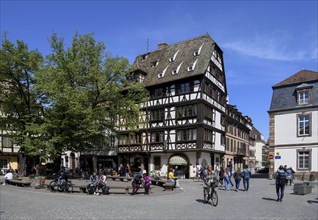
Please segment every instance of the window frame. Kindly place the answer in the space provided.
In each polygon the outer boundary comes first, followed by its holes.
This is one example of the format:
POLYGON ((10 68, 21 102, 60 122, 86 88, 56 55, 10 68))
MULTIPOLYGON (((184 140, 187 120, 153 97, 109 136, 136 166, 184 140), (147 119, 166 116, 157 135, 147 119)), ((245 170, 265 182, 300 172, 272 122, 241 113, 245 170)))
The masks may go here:
POLYGON ((164 131, 155 131, 151 132, 151 143, 163 143, 164 141, 164 131))
POLYGON ((176 138, 177 142, 190 141, 196 141, 198 137, 197 129, 196 128, 193 128, 189 129, 183 129, 177 130, 176 136, 177 136, 176 138))
POLYGON ((154 122, 163 121, 165 120, 165 109, 163 108, 159 109, 151 110, 150 113, 150 122, 154 122))
POLYGON ((312 130, 312 114, 310 113, 304 113, 302 114, 297 114, 296 121, 297 119, 297 137, 309 137, 313 134, 311 134, 312 130), (306 121, 300 121, 300 117, 305 117, 307 116, 309 117, 308 121, 309 125, 308 128, 309 126, 308 130, 309 128, 308 134, 306 133, 300 134, 301 129, 302 131, 300 124, 301 122, 305 124, 303 130, 306 130, 306 121))
POLYGON ((301 89, 297 90, 297 105, 301 106, 311 104, 311 89, 307 89, 309 88, 305 89, 301 89), (307 94, 307 97, 305 98, 304 99, 304 95, 301 94, 307 94))
MULTIPOLYGON (((298 149, 296 155, 297 170, 300 171, 310 171, 311 169, 312 159, 311 155, 312 155, 311 149, 298 149), (299 154, 301 153, 308 153, 308 167, 300 167, 300 156, 299 154)), ((306 161, 303 161, 303 163, 306 163, 306 161)), ((305 160, 307 159, 302 159, 305 160)))

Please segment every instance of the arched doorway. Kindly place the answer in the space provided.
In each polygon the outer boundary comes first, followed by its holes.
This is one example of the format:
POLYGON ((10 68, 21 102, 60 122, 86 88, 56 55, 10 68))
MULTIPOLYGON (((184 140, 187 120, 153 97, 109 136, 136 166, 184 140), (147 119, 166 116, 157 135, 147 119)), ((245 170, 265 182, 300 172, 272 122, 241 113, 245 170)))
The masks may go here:
POLYGON ((170 157, 168 164, 169 164, 169 168, 173 168, 175 171, 175 176, 179 178, 189 178, 189 166, 188 159, 186 156, 182 155, 174 155, 170 157))

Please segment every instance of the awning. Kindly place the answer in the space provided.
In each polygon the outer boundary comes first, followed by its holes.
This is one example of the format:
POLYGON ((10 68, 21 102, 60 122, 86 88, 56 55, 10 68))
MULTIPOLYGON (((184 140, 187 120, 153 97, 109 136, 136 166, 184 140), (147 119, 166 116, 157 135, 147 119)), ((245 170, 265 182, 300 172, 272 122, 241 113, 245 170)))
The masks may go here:
POLYGON ((175 156, 171 157, 169 161, 169 165, 188 165, 187 161, 182 157, 180 156, 175 156))

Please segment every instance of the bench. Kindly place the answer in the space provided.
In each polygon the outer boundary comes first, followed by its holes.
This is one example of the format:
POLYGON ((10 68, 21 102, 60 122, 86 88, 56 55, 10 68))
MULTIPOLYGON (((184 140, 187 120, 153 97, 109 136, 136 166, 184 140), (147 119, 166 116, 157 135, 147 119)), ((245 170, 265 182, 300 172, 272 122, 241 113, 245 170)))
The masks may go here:
POLYGON ((173 190, 174 186, 175 188, 175 183, 174 183, 167 182, 163 184, 164 190, 169 190, 169 191, 173 190))
MULTIPOLYGON (((110 193, 112 193, 111 189, 112 190, 113 189, 121 189, 125 190, 125 194, 129 194, 129 190, 132 190, 132 186, 130 185, 125 186, 121 185, 113 185, 109 186, 108 184, 109 189, 110 189, 110 193)), ((79 188, 80 192, 85 193, 87 193, 86 185, 74 185, 74 187, 79 188)), ((151 193, 152 188, 150 185, 149 189, 149 193, 151 193)))
POLYGON ((26 186, 30 187, 30 186, 32 182, 33 181, 24 180, 20 179, 22 180, 17 179, 13 179, 9 180, 9 178, 7 181, 8 183, 13 185, 26 187, 26 186))
MULTIPOLYGON (((108 184, 108 186, 111 192, 112 189, 121 189, 125 190, 125 194, 128 194, 129 193, 129 189, 132 189, 132 186, 125 186, 119 185, 115 185, 109 186, 108 184)), ((84 185, 78 185, 80 186, 74 185, 74 187, 79 188, 80 192, 85 193, 87 193, 87 189, 86 187, 88 186, 84 185)))
POLYGON ((150 179, 151 183, 151 184, 156 185, 163 186, 163 184, 164 184, 168 181, 166 179, 162 179, 158 180, 154 179, 150 179))
POLYGON ((130 181, 134 178, 133 177, 119 176, 115 176, 107 175, 107 177, 106 175, 107 179, 112 179, 114 181, 117 179, 121 181, 126 180, 126 181, 130 181))

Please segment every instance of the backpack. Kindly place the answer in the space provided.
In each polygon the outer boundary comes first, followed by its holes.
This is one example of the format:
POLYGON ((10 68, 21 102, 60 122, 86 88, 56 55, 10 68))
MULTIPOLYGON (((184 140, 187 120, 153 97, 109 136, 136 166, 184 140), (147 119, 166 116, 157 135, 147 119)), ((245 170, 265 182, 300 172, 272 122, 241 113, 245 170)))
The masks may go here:
POLYGON ((284 172, 277 172, 277 183, 281 186, 285 185, 286 183, 286 176, 284 172))

